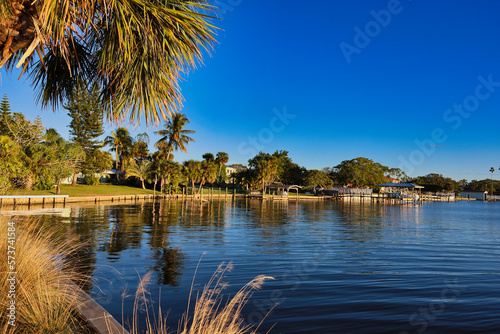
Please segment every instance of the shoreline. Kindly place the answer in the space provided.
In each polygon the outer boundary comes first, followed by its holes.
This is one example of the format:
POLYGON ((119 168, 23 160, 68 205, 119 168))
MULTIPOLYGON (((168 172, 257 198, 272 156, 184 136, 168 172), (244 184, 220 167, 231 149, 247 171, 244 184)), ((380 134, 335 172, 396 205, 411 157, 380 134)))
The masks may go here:
MULTIPOLYGON (((0 196, 0 209, 7 208, 27 207, 29 211, 32 206, 44 208, 63 208, 68 204, 91 204, 95 205, 100 204, 126 204, 135 203, 139 201, 172 200, 182 200, 199 201, 222 200, 231 201, 234 199, 245 199, 286 202, 291 201, 320 201, 331 200, 335 201, 368 203, 391 204, 400 205, 409 203, 400 199, 388 199, 383 197, 373 196, 344 196, 340 197, 328 196, 303 196, 290 195, 287 197, 269 195, 263 196, 250 196, 246 194, 222 194, 204 194, 203 196, 182 194, 168 195, 139 194, 135 195, 109 195, 87 196, 75 196, 71 197, 67 196, 41 196, 37 195, 31 196, 0 196)), ((452 199, 439 199, 425 200, 422 202, 446 202, 469 201, 475 201, 474 199, 460 198, 452 199)))

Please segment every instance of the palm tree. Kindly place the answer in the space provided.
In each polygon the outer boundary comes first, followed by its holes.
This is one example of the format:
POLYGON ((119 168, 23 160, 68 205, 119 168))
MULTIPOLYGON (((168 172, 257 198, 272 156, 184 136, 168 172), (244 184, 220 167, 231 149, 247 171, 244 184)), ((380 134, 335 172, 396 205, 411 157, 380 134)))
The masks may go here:
POLYGON ((216 161, 219 165, 218 179, 220 180, 221 176, 221 174, 222 166, 226 164, 229 160, 228 155, 226 152, 218 152, 217 154, 216 161))
POLYGON ((493 174, 495 170, 494 167, 491 167, 489 171, 491 172, 491 196, 493 196, 493 174))
POLYGON ((149 141, 149 136, 145 133, 141 133, 136 136, 136 139, 132 141, 131 153, 131 157, 135 159, 141 160, 148 159, 150 156, 148 147, 149 141))
POLYGON ((123 120, 128 114, 131 121, 139 121, 143 116, 147 124, 157 124, 167 119, 169 115, 178 111, 182 103, 178 79, 202 62, 203 52, 212 50, 215 41, 214 34, 215 26, 211 24, 216 9, 206 0, 179 0, 159 1, 155 0, 133 1, 129 0, 117 1, 106 0, 82 1, 40 0, 36 1, 18 0, 0 0, 0 69, 4 66, 8 69, 23 66, 22 74, 26 72, 32 79, 42 104, 56 107, 71 95, 72 88, 79 79, 91 79, 100 84, 102 88, 101 98, 107 118, 113 120, 123 120))
POLYGON ((124 172, 124 157, 127 155, 126 152, 132 145, 132 139, 127 129, 122 127, 118 127, 116 131, 112 131, 112 135, 106 137, 104 141, 104 145, 107 145, 112 147, 109 151, 115 151, 115 157, 116 159, 115 164, 115 168, 118 172, 118 163, 120 159, 121 165, 121 171, 124 172))
POLYGON ((152 168, 153 162, 151 161, 142 160, 138 162, 134 160, 133 159, 127 169, 127 178, 134 177, 138 177, 140 180, 142 185, 142 189, 145 189, 145 185, 144 182, 149 176, 150 174, 154 172, 152 168))
POLYGON ((202 194, 202 189, 203 185, 207 182, 211 183, 215 181, 216 177, 217 168, 217 164, 213 161, 206 160, 200 163, 199 169, 200 179, 199 178, 200 183, 198 193, 198 195, 202 194))
POLYGON ((186 153, 187 151, 185 145, 190 144, 188 143, 195 140, 187 135, 191 133, 195 133, 195 130, 189 130, 184 128, 190 121, 184 114, 176 113, 172 115, 172 119, 168 121, 165 125, 165 129, 155 132, 163 137, 154 145, 158 148, 167 151, 167 160, 169 160, 172 150, 180 150, 186 153))
POLYGON ((187 177, 191 182, 192 186, 193 194, 194 192, 194 184, 200 180, 201 176, 201 163, 200 161, 192 160, 192 159, 183 162, 184 170, 187 177))

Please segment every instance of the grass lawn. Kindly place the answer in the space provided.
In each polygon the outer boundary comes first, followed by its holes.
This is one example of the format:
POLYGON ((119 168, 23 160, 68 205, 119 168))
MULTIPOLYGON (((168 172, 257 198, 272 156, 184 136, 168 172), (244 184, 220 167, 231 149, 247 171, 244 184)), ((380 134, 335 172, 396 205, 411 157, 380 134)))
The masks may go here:
MULTIPOLYGON (((99 196, 114 195, 136 195, 153 194, 153 189, 148 189, 144 190, 139 187, 133 187, 121 185, 98 185, 94 186, 86 185, 78 185, 74 186, 70 185, 61 185, 61 195, 68 195, 72 197, 99 196)), ((55 195, 56 191, 55 188, 51 190, 30 190, 16 189, 8 191, 2 195, 55 195)), ((313 194, 298 193, 300 197, 314 197, 313 194)), ((208 195, 212 193, 208 188, 204 188, 203 191, 204 196, 208 195)), ((213 194, 218 196, 219 192, 219 187, 213 187, 213 194)), ((220 189, 220 194, 225 196, 225 187, 220 189)), ((296 197, 296 193, 292 191, 289 193, 289 197, 296 197)), ((228 189, 227 196, 232 195, 234 190, 228 189)), ((188 194, 192 194, 192 188, 188 187, 188 194)), ((155 194, 159 194, 159 187, 155 194)), ((198 187, 194 192, 198 193, 198 187)), ((242 192, 237 191, 237 195, 242 192)))
MULTIPOLYGON (((100 196, 111 195, 130 195, 153 194, 153 190, 149 189, 143 190, 142 188, 117 185, 98 185, 94 186, 86 185, 78 185, 74 186, 70 185, 61 185, 61 195, 68 195, 71 197, 100 196)), ((51 190, 27 190, 17 189, 8 191, 3 195, 55 195, 56 191, 55 188, 51 190)))

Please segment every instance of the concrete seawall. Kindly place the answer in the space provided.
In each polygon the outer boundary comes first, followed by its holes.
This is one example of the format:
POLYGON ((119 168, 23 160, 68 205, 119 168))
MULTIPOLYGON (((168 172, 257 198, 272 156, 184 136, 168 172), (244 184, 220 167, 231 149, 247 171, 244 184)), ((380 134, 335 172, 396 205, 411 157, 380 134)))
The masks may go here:
MULTIPOLYGON (((97 204, 122 203, 132 203, 137 201, 150 200, 184 200, 233 200, 233 194, 204 194, 201 198, 196 195, 184 195, 180 194, 170 195, 142 195, 126 195, 104 196, 65 197, 63 196, 58 197, 52 196, 0 196, 0 208, 5 207, 28 206, 59 207, 75 203, 97 204)), ((309 196, 299 196, 291 195, 286 198, 275 196, 266 196, 265 200, 301 200, 314 201, 330 199, 332 197, 309 196)), ((247 195, 242 194, 238 194, 234 196, 239 199, 250 198, 254 198, 247 195)))
POLYGON ((74 197, 63 197, 41 196, 0 196, 0 207, 7 206, 28 205, 26 206, 35 205, 48 205, 46 206, 64 205, 70 203, 94 203, 109 202, 113 203, 118 202, 133 202, 139 200, 151 200, 155 197, 152 195, 119 195, 115 196, 96 196, 74 197))

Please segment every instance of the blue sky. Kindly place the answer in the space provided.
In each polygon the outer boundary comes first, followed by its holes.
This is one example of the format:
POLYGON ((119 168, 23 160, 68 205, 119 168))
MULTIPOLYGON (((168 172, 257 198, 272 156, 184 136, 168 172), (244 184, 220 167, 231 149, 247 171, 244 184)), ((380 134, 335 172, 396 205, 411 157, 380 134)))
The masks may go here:
MULTIPOLYGON (((492 0, 477 1, 428 1, 424 0, 378 1, 322 1, 312 6, 300 1, 220 0, 221 6, 226 9, 218 36, 219 43, 210 57, 206 57, 205 64, 187 77, 181 85, 185 100, 183 111, 191 121, 190 128, 196 130, 195 143, 188 145, 188 153, 175 153, 175 160, 200 159, 203 153, 223 151, 229 153, 230 163, 246 164, 249 158, 260 150, 271 153, 281 149, 289 151, 293 161, 309 169, 333 166, 344 160, 364 156, 392 167, 401 167, 411 176, 440 173, 455 179, 482 179, 490 177, 489 168, 500 166, 500 133, 498 129, 500 117, 500 2, 492 0)), ((22 112, 30 118, 40 115, 46 127, 54 127, 67 138, 69 119, 64 111, 41 110, 34 102, 32 89, 26 77, 17 82, 17 74, 8 75, 2 71, 0 94, 8 94, 13 111, 22 112)), ((159 137, 152 134, 157 129, 128 125, 133 135, 147 131, 154 143, 159 137)), ((108 125, 108 135, 117 125, 108 125)))

